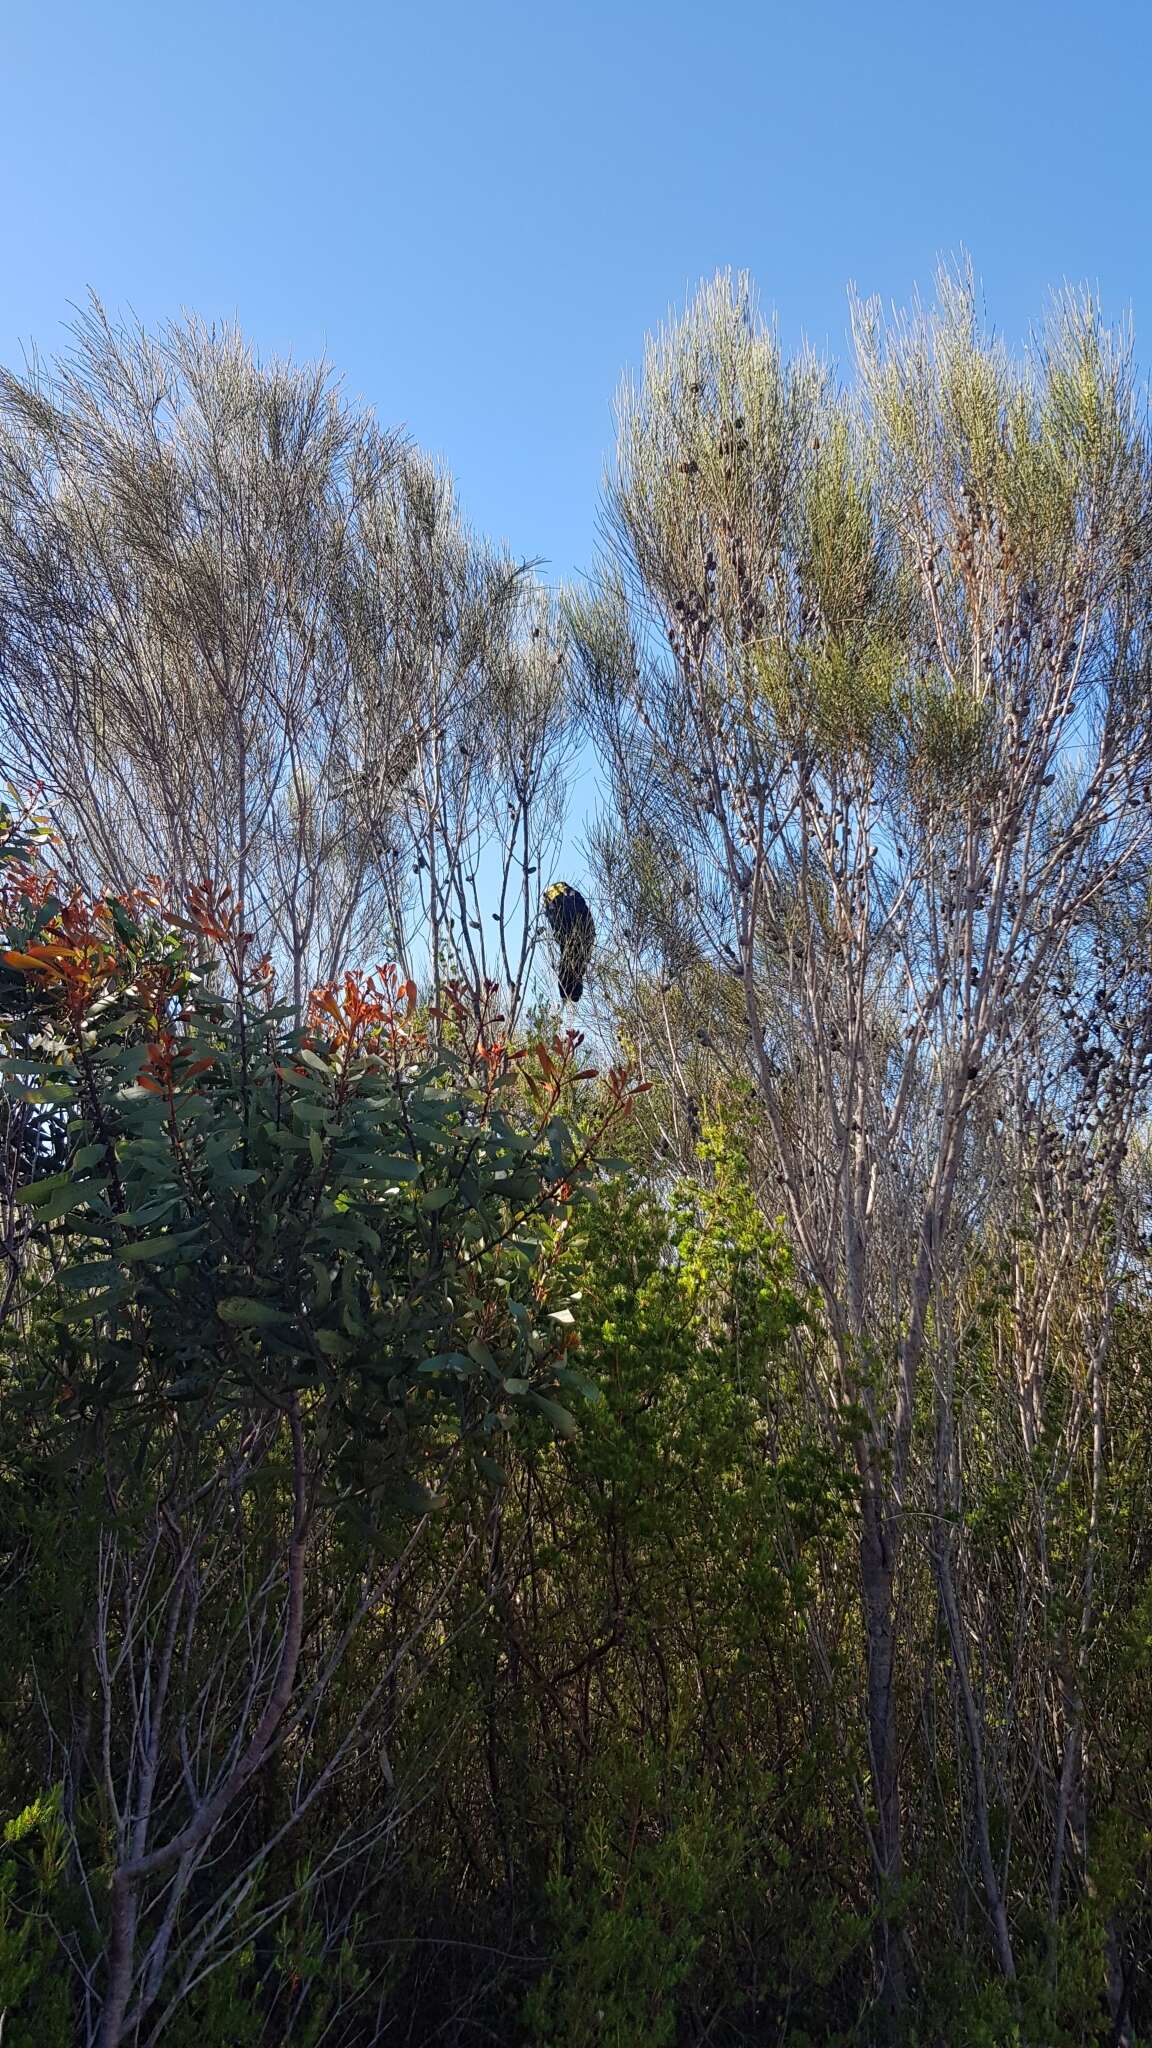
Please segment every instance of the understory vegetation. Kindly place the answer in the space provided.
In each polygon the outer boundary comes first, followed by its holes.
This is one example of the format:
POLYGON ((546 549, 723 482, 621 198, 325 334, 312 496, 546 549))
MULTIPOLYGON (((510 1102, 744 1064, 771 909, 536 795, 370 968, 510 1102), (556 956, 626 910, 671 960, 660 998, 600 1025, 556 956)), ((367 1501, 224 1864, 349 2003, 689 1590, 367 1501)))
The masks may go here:
POLYGON ((95 306, 54 370, 0 379, 0 1255, 0 2033, 7 2048, 343 2048, 497 2041, 521 2048, 1136 2048, 1152 2039, 1152 1147, 1152 441, 1127 342, 1070 295, 1024 361, 982 333, 969 280, 942 277, 937 306, 892 323, 858 304, 851 385, 810 357, 787 362, 742 280, 707 284, 621 395, 599 561, 580 588, 556 593, 465 526, 448 477, 310 370, 259 362, 235 333, 121 330, 95 306), (579 1023, 557 994, 544 905, 562 854, 596 917, 579 1023), (601 806, 576 854, 563 824, 571 768, 595 749, 601 806))

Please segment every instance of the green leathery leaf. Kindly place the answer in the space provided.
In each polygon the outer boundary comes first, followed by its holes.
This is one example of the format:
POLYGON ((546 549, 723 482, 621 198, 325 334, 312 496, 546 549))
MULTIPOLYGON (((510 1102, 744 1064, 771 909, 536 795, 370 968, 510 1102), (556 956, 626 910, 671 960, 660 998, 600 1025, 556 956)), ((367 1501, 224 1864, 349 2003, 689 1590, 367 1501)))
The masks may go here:
POLYGON ((308 1067, 314 1072, 329 1080, 335 1078, 335 1069, 309 1048, 296 1048, 292 1055, 293 1059, 308 1067))
POLYGON ((62 1187, 71 1185, 70 1173, 63 1172, 26 1184, 17 1190, 15 1199, 22 1204, 37 1205, 47 1200, 53 1191, 62 1187))
POLYGON ((295 1117, 307 1123, 319 1123, 325 1121, 330 1113, 329 1107, 323 1103, 300 1099, 296 1099, 292 1105, 292 1112, 295 1117))
POLYGON ((231 1325, 244 1326, 257 1326, 283 1323, 291 1320, 287 1312, 253 1297, 238 1295, 226 1297, 217 1303, 216 1314, 223 1321, 231 1325))
POLYGON ((117 1258, 121 1261, 170 1258, 188 1250, 193 1240, 201 1235, 200 1228, 158 1235, 117 1247, 117 1258))
POLYGON ((325 1308, 331 1300, 332 1290, 332 1280, 329 1268, 324 1262, 312 1255, 305 1255, 303 1262, 313 1274, 316 1288, 315 1299, 315 1306, 321 1309, 325 1308))
POLYGON ((352 1348, 348 1339, 338 1331, 326 1328, 315 1331, 313 1335, 317 1347, 324 1356, 334 1358, 346 1357, 352 1348))
POLYGON ((410 1181, 418 1178, 422 1170, 419 1163, 409 1157, 399 1156, 395 1157, 389 1156, 379 1160, 378 1169, 381 1178, 400 1181, 410 1181))
POLYGON ((458 1352, 448 1352, 436 1355, 423 1361, 417 1368, 419 1373, 427 1375, 450 1372, 462 1377, 470 1377, 477 1371, 477 1363, 465 1354, 458 1352))
POLYGON ((65 1269, 60 1276, 61 1285, 70 1289, 83 1289, 110 1284, 121 1277, 119 1266, 105 1259, 78 1263, 65 1269))
POLYGON ((142 1204, 139 1208, 122 1213, 117 1219, 124 1227, 139 1227, 158 1220, 174 1207, 179 1205, 183 1197, 178 1191, 142 1204))
POLYGON ((72 1160, 72 1166, 74 1171, 84 1171, 91 1167, 105 1162, 108 1148, 102 1143, 93 1143, 79 1147, 72 1160))
POLYGON ((531 1392, 528 1397, 530 1401, 553 1425, 559 1435, 566 1439, 571 1439, 577 1434, 578 1426, 576 1420, 569 1410, 547 1397, 536 1392, 531 1392))
POLYGON ((36 1205, 37 1218, 42 1221, 53 1221, 86 1203, 94 1202, 106 1212, 107 1204, 97 1183, 58 1187, 47 1198, 36 1205))

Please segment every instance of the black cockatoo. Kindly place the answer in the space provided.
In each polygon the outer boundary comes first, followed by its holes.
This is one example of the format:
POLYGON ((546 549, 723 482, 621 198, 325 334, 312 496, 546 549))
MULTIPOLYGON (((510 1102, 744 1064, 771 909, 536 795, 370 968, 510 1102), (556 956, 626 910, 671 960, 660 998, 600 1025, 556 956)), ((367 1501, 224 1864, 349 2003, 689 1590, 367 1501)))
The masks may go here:
POLYGON ((578 1002, 583 992, 583 979, 594 945, 595 927, 588 905, 580 892, 567 883, 557 881, 544 892, 545 916, 560 949, 558 972, 559 993, 563 1001, 578 1002))

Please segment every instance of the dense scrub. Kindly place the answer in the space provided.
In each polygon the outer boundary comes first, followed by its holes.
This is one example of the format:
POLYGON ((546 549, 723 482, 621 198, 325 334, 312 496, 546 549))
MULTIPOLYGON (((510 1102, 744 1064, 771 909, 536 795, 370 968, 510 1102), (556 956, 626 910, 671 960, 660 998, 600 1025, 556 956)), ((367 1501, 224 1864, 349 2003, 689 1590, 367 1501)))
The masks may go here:
MULTIPOLYGON (((105 2025, 120 1896, 134 1899, 124 2039, 462 2039, 477 2026, 528 2042, 870 2038, 874 1909, 859 1820, 868 1775, 853 1703, 860 1679, 851 1416, 829 1428, 818 1390, 827 1343, 781 1238, 766 1229, 736 1128, 701 1135, 698 1179, 657 1195, 625 1161, 570 1206, 592 1143, 570 1137, 554 1112, 574 1087, 561 1047, 511 1059, 457 1011, 449 1044, 433 1051, 407 991, 349 986, 322 994, 302 1038, 251 988, 231 1003, 204 989, 182 938, 142 911, 58 905, 15 886, 8 973, 25 1173, 22 1309, 9 1319, 3 1474, 8 1548, 4 1997, 15 2039, 61 2044, 105 2025)), ((1034 1759, 1005 1757, 1014 1804, 999 1817, 1025 1969, 1011 1999, 997 1989, 981 1918, 953 1885, 966 1853, 966 1787, 942 1767, 942 1731, 959 1710, 943 1614, 927 1579, 907 1620, 922 1686, 904 1732, 907 1798, 921 1844, 900 1908, 925 1969, 924 2038, 1080 2040, 1102 2029, 1100 1983, 1118 1913, 1129 1949, 1142 1939, 1148 1659, 1147 1457, 1136 1318, 1125 1326, 1134 1390, 1116 1431, 1099 1558, 1103 1627, 1088 1667, 1089 1746, 1106 1803, 1087 1890, 1052 1932, 1036 1853, 1048 1823, 1034 1759)), ((1026 1686, 1010 1570, 1028 1489, 992 1464, 973 1475, 968 1536, 990 1581, 1004 1577, 1002 1635, 984 1645, 986 1685, 1026 1686)), ((1075 1555, 1090 1500, 1086 1475, 1071 1474, 1054 1505, 1046 1541, 1075 1555)), ((967 1368, 974 1420, 995 1396, 994 1302, 989 1304, 967 1368)), ((228 951, 228 910, 199 905, 199 936, 228 951)))
POLYGON ((787 365, 745 293, 721 279, 651 349, 628 394, 595 582, 558 603, 462 527, 446 480, 303 372, 259 366, 233 335, 124 336, 96 314, 57 381, 7 379, 0 394, 0 754, 39 807, 4 814, 1 957, 0 1564, 0 2015, 12 2048, 367 2048, 372 2043, 961 2048, 1134 2048, 1152 2036, 1152 1406, 1148 1273, 1152 975, 1152 450, 1129 359, 1088 302, 1068 301, 1027 364, 982 337, 964 285, 893 331, 858 308, 859 385, 846 394, 810 359, 787 365), (570 742, 582 730, 602 760, 588 1043, 549 1010, 541 922, 570 742))

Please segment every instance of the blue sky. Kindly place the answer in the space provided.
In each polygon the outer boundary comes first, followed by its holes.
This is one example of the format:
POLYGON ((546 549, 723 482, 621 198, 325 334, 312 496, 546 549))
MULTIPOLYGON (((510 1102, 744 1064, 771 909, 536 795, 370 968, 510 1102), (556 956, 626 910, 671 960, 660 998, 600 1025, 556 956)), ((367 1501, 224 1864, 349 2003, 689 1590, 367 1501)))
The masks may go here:
MULTIPOLYGON (((937 258, 967 248, 983 281, 990 318, 1014 342, 1042 313, 1048 289, 1066 279, 1095 283, 1109 312, 1131 310, 1151 361, 1149 72, 1152 0, 964 0, 962 5, 759 0, 593 0, 583 6, 323 0, 60 0, 50 8, 8 3, 0 30, 0 176, 6 216, 0 277, 0 360, 15 362, 28 342, 50 353, 87 288, 149 322, 185 309, 239 320, 262 350, 327 355, 354 392, 450 463, 473 521, 560 580, 589 563, 616 384, 654 326, 715 268, 748 268, 785 338, 844 352, 848 282, 897 302, 931 280, 937 258)), ((573 872, 580 872, 579 825, 596 796, 586 757, 573 794, 573 872)))
POLYGON ((645 0, 578 6, 297 0, 59 0, 51 8, 8 3, 0 36, 0 168, 6 220, 0 276, 0 359, 14 361, 27 341, 52 350, 69 308, 89 287, 150 321, 182 308, 237 317, 263 349, 327 354, 355 392, 449 460, 474 520, 562 576, 588 560, 615 385, 650 327, 718 265, 749 268, 785 335, 843 349, 847 282, 898 300, 930 279, 937 254, 970 249, 995 323, 1015 339, 1040 312, 1048 286, 1065 278, 1096 281, 1108 309, 1133 308, 1146 361, 1152 356, 1152 287, 1148 265, 1152 7, 1123 0, 934 4, 645 0))

